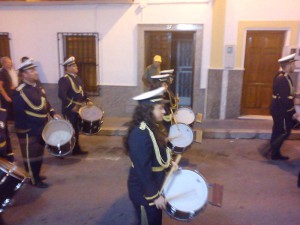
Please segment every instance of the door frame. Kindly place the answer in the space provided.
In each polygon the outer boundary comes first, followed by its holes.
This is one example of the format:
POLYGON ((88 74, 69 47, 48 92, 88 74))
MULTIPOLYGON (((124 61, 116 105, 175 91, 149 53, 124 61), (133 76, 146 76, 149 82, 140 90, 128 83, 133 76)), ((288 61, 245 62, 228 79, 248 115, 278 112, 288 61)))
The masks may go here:
POLYGON ((143 87, 142 77, 144 73, 145 55, 145 37, 144 35, 145 31, 195 31, 194 42, 195 46, 194 51, 194 57, 193 80, 193 86, 192 103, 193 109, 196 113, 201 110, 201 103, 199 102, 200 96, 201 69, 202 57, 203 30, 203 24, 138 24, 137 31, 138 29, 137 36, 137 70, 138 74, 137 79, 137 84, 138 88, 142 93, 143 87))

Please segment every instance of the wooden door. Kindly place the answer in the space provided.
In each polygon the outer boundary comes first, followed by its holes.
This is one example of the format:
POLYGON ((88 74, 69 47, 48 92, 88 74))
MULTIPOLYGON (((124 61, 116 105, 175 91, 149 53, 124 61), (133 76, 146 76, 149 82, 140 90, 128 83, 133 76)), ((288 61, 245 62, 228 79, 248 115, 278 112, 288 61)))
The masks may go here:
POLYGON ((278 59, 281 57, 284 43, 285 35, 285 31, 248 31, 246 41, 245 68, 243 82, 241 115, 268 115, 272 97, 272 85, 274 77, 279 68, 278 59))
POLYGON ((145 34, 145 64, 144 66, 145 68, 153 63, 153 58, 155 55, 159 55, 162 57, 161 70, 171 69, 171 50, 172 34, 171 32, 155 31, 146 31, 145 34))

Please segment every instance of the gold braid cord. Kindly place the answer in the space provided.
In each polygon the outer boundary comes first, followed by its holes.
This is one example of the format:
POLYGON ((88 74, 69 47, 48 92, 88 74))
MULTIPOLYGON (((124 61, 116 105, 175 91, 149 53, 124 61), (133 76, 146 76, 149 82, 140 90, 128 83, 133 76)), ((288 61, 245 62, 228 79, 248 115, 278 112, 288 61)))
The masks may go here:
POLYGON ((27 104, 28 106, 34 110, 39 111, 43 109, 46 105, 46 99, 43 97, 41 97, 41 104, 38 106, 34 105, 27 97, 23 91, 21 89, 20 94, 23 99, 27 104))
POLYGON ((168 148, 166 148, 167 156, 167 161, 164 161, 161 156, 159 148, 154 135, 150 128, 147 125, 144 121, 142 122, 141 122, 139 127, 142 131, 143 130, 147 129, 151 138, 153 144, 156 157, 157 160, 161 167, 162 166, 164 168, 168 168, 170 164, 171 160, 171 150, 168 148))
POLYGON ((72 88, 75 93, 81 93, 83 96, 83 91, 81 86, 79 84, 79 87, 76 86, 71 77, 68 76, 70 75, 66 75, 70 81, 72 88))
POLYGON ((172 92, 173 91, 171 91, 167 89, 168 95, 169 95, 170 105, 171 110, 172 109, 176 109, 178 105, 178 104, 177 100, 172 92))

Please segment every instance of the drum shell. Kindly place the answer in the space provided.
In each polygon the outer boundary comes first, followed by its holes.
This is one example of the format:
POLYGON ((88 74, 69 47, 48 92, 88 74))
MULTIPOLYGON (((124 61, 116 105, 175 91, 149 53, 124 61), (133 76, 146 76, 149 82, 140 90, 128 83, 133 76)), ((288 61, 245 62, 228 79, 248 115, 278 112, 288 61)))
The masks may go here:
POLYGON ((76 139, 73 133, 71 140, 65 144, 60 146, 56 146, 48 144, 46 144, 46 147, 47 149, 52 155, 57 156, 65 156, 71 153, 75 145, 76 139))
POLYGON ((11 200, 16 193, 29 178, 28 174, 24 171, 23 170, 22 172, 20 168, 14 169, 16 166, 5 160, 1 159, 0 166, 0 194, 1 192, 0 199, 0 213, 1 213, 11 200), (20 171, 15 171, 18 170, 20 171))
POLYGON ((79 117, 78 128, 81 133, 88 135, 92 135, 96 134, 100 132, 102 123, 103 123, 104 111, 99 107, 95 106, 91 106, 91 108, 88 107, 90 106, 84 106, 79 109, 79 117), (101 112, 98 118, 93 117, 93 119, 86 114, 85 113, 93 109, 99 112, 101 112), (88 111, 84 111, 87 110, 88 110, 88 111))
MULTIPOLYGON (((205 179, 198 171, 190 169, 179 169, 178 171, 180 175, 180 171, 188 171, 188 172, 196 175, 198 181, 199 177, 200 179, 203 183, 200 187, 202 187, 199 189, 203 190, 205 189, 207 194, 205 199, 204 197, 203 200, 203 204, 197 208, 193 208, 195 209, 189 211, 185 210, 179 209, 174 206, 167 200, 166 208, 165 211, 166 211, 168 215, 177 220, 187 222, 191 220, 200 213, 204 211, 207 205, 208 201, 208 184, 205 179)), ((167 198, 169 196, 165 196, 166 194, 165 189, 168 189, 168 183, 163 191, 163 195, 167 198)), ((173 183, 173 186, 175 182, 171 180, 173 178, 169 178, 169 183, 173 183)), ((187 179, 186 184, 189 184, 187 179)))
POLYGON ((103 122, 102 118, 98 120, 94 121, 88 121, 80 118, 79 121, 79 130, 83 133, 87 135, 91 135, 96 134, 101 131, 101 126, 103 122))
POLYGON ((70 122, 65 120, 50 120, 46 125, 43 130, 42 135, 44 142, 45 140, 47 150, 53 155, 56 156, 65 156, 71 153, 75 145, 76 139, 74 130, 70 122), (62 144, 61 145, 50 143, 49 137, 54 133, 57 131, 61 131, 59 130, 67 131, 70 135, 70 139, 62 144))
POLYGON ((169 130, 169 137, 170 139, 170 135, 174 134, 176 137, 176 130, 180 131, 178 132, 180 133, 184 131, 185 131, 190 134, 191 138, 190 142, 189 142, 184 145, 179 145, 179 146, 174 143, 174 139, 169 141, 167 145, 173 152, 180 154, 182 153, 191 147, 192 144, 194 139, 194 133, 192 129, 189 125, 183 124, 178 123, 171 126, 169 130), (174 133, 175 131, 175 135, 174 133))
POLYGON ((168 215, 177 220, 183 221, 186 222, 190 221, 196 216, 200 213, 204 211, 206 207, 206 205, 200 209, 192 212, 184 211, 179 210, 174 207, 168 202, 167 201, 166 207, 166 211, 168 215))

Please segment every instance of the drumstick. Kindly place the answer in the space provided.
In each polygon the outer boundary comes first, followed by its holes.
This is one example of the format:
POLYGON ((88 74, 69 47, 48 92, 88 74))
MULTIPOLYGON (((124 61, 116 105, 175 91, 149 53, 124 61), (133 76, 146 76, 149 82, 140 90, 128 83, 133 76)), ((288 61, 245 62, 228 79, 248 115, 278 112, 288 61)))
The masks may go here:
POLYGON ((196 190, 195 189, 191 189, 182 193, 179 193, 170 197, 166 198, 167 203, 168 202, 177 198, 179 198, 188 194, 193 193, 191 192, 196 192, 196 190))
POLYGON ((176 100, 177 110, 179 107, 179 94, 177 92, 176 96, 176 100))
MULTIPOLYGON (((172 167, 165 179, 163 184, 159 192, 161 194, 164 188, 167 183, 168 180, 171 176, 175 170, 174 166, 172 166, 172 167)), ((175 162, 177 165, 181 159, 182 155, 180 154, 179 153, 176 157, 175 162)), ((154 202, 150 203, 149 202, 149 206, 153 206, 154 204, 154 202)))
POLYGON ((171 137, 168 137, 168 140, 172 140, 177 138, 183 135, 181 134, 171 137))
POLYGON ((177 121, 175 117, 172 109, 170 109, 172 117, 176 125, 178 131, 180 131, 180 129, 179 129, 177 121))

